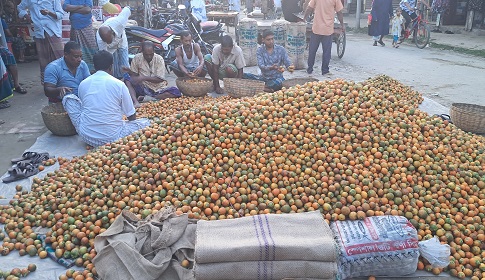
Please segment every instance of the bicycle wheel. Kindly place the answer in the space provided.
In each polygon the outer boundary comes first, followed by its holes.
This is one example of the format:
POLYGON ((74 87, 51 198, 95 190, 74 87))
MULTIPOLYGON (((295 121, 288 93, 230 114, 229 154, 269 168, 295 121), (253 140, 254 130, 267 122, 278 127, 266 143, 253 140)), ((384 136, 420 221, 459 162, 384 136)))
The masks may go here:
POLYGON ((346 34, 347 33, 343 32, 342 33, 341 32, 336 40, 337 48, 337 53, 339 58, 342 58, 345 52, 346 42, 346 34))
POLYGON ((429 25, 423 22, 419 22, 417 26, 415 31, 413 35, 414 41, 417 47, 421 49, 423 49, 429 43, 430 37, 430 29, 429 25))

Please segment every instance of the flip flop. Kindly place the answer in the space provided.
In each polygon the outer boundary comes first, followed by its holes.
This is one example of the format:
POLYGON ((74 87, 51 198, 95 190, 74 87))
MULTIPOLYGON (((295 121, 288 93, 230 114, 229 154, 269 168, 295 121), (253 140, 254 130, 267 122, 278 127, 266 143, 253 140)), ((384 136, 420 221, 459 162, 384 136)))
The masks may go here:
POLYGON ((11 106, 9 102, 7 101, 2 101, 4 102, 0 102, 0 109, 10 108, 9 107, 11 106))
POLYGON ((48 153, 40 153, 27 151, 23 153, 21 158, 12 159, 11 162, 14 164, 21 161, 32 161, 39 162, 39 163, 50 158, 48 153))
POLYGON ((27 92, 27 90, 26 90, 20 86, 15 88, 14 87, 14 92, 16 92, 22 94, 26 94, 27 92))
POLYGON ((8 170, 9 173, 13 172, 14 169, 18 167, 18 168, 22 169, 26 169, 27 168, 29 164, 31 164, 30 162, 26 161, 20 161, 15 164, 15 165, 8 169, 8 170))
POLYGON ((8 183, 24 179, 37 174, 38 172, 39 174, 39 169, 33 165, 29 164, 24 169, 17 167, 12 170, 12 172, 9 172, 9 176, 1 180, 5 183, 8 183))
POLYGON ((139 102, 146 102, 157 101, 157 99, 147 95, 143 96, 140 96, 138 99, 139 102))

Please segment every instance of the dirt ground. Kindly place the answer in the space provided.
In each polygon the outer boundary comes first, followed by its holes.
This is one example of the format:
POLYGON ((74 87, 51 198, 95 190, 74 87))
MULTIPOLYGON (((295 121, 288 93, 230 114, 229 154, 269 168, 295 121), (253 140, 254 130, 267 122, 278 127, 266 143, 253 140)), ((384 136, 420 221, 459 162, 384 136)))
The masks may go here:
MULTIPOLYGON (((319 51, 312 76, 321 79, 333 79, 340 78, 357 81, 361 81, 379 74, 385 74, 397 79, 403 83, 412 86, 426 96, 448 107, 455 102, 472 103, 485 105, 485 96, 483 92, 485 85, 485 59, 429 48, 419 49, 409 43, 403 43, 399 49, 392 48, 389 39, 385 47, 374 47, 370 38, 363 34, 348 32, 345 55, 340 60, 336 55, 336 49, 334 44, 330 70, 330 74, 324 76, 320 75, 321 56, 319 51)), ((36 138, 46 132, 40 112, 43 106, 47 105, 47 100, 40 85, 39 67, 37 61, 19 64, 20 80, 23 85, 29 91, 26 95, 17 94, 10 100, 12 107, 0 110, 0 127, 0 172, 4 173, 10 166, 10 159, 19 156, 35 142, 36 138)), ((304 70, 297 70, 293 74, 285 73, 286 78, 308 76, 304 70)), ((170 83, 174 85, 175 76, 171 73, 166 76, 170 83)), ((254 73, 257 71, 256 67, 250 67, 244 70, 254 73)))

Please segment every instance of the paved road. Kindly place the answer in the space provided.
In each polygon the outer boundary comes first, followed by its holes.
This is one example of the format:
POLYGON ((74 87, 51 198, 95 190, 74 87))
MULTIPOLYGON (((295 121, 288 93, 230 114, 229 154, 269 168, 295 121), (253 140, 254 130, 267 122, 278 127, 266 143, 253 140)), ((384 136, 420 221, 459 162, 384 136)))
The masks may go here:
MULTIPOLYGON (((379 74, 386 74, 399 80, 408 85, 412 85, 423 94, 448 107, 454 102, 477 103, 485 106, 485 96, 483 92, 485 85, 485 59, 428 48, 421 50, 406 42, 398 49, 391 48, 390 41, 386 47, 374 47, 369 37, 363 34, 355 34, 349 33, 347 37, 347 47, 343 59, 338 59, 335 54, 335 47, 330 67, 331 74, 324 77, 315 73, 319 73, 320 54, 318 55, 314 73, 315 77, 322 79, 330 79, 341 78, 357 81, 361 81, 379 74)), ((46 131, 40 113, 41 108, 48 103, 39 83, 39 72, 38 63, 34 62, 19 65, 20 80, 30 92, 25 95, 16 94, 11 100, 12 108, 0 110, 0 117, 5 123, 0 125, 0 173, 4 173, 10 166, 9 159, 16 157, 33 144, 36 138, 46 131)), ((306 76, 306 72, 302 70, 294 72, 293 77, 306 76)), ((175 77, 172 73, 166 77, 173 83, 175 77)), ((248 70, 255 73, 255 66, 248 70)))

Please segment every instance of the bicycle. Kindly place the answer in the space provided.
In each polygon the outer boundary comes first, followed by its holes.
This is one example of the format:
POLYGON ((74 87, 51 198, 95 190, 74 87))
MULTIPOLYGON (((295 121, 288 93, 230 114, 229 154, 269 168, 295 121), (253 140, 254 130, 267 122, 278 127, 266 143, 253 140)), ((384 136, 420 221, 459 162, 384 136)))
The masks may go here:
POLYGON ((412 31, 413 39, 413 40, 415 44, 418 48, 423 49, 429 43, 430 39, 430 35, 431 33, 429 25, 427 21, 422 18, 421 13, 419 13, 416 19, 415 19, 411 22, 412 26, 409 30, 405 30, 401 42, 410 37, 412 31))

